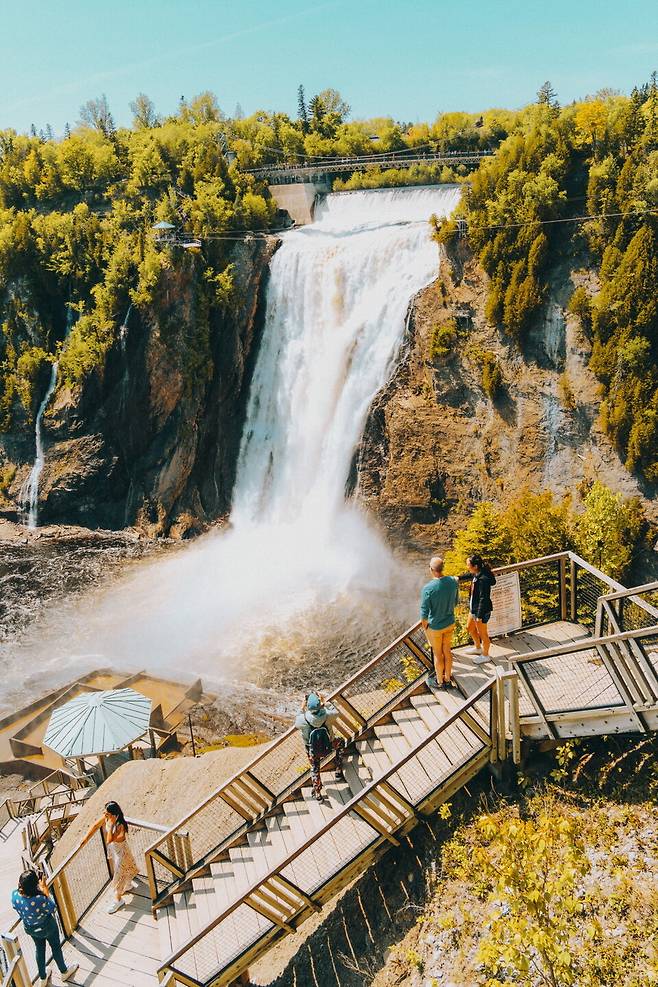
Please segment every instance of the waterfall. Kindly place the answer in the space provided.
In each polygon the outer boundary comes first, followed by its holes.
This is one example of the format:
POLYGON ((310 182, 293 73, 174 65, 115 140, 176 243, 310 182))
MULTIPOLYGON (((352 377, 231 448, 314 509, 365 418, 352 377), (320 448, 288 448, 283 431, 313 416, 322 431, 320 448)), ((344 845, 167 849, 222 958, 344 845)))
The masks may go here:
POLYGON ((374 396, 390 377, 411 297, 437 274, 437 249, 430 239, 427 221, 432 212, 443 216, 454 209, 459 191, 451 186, 400 191, 355 192, 329 196, 319 209, 315 224, 287 234, 271 265, 264 335, 253 381, 235 487, 233 518, 236 527, 287 522, 297 517, 330 527, 342 504, 350 463, 374 396))
MULTIPOLYGON (((38 527, 38 501, 39 483, 45 460, 45 456, 42 424, 44 415, 57 384, 58 366, 58 361, 54 361, 52 365, 48 387, 39 407, 35 422, 35 458, 30 472, 21 489, 19 497, 23 513, 23 522, 30 530, 38 527)), ((69 305, 67 309, 65 340, 68 337, 72 325, 73 311, 69 305)))
POLYGON ((146 563, 59 628, 60 641, 48 647, 48 656, 64 655, 73 638, 81 651, 111 663, 202 673, 208 681, 227 673, 256 669, 282 657, 286 666, 362 648, 379 645, 414 618, 419 574, 395 557, 378 528, 355 500, 344 497, 350 468, 373 399, 392 374, 412 297, 437 275, 438 253, 427 222, 431 214, 448 215, 460 196, 455 185, 331 194, 319 207, 314 224, 286 233, 272 261, 266 296, 264 329, 254 371, 237 470, 230 526, 156 561, 146 563))

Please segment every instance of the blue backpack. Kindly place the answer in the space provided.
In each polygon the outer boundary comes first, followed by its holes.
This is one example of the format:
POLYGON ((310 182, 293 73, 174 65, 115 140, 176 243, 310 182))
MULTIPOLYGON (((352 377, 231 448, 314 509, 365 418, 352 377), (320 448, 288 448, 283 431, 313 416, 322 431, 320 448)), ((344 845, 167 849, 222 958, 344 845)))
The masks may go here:
POLYGON ((313 726, 305 715, 306 722, 312 727, 308 741, 308 750, 311 757, 321 759, 328 755, 333 749, 331 737, 327 725, 313 726))

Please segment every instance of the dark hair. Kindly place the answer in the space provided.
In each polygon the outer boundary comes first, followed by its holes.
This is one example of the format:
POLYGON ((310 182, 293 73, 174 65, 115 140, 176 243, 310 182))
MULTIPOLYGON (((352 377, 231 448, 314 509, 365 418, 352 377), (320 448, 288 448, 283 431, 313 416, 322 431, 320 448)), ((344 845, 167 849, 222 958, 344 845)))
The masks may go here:
POLYGON ((485 573, 490 576, 493 575, 490 565, 484 561, 481 555, 477 554, 473 554, 467 558, 468 563, 480 571, 485 573))
POLYGON ((26 897, 33 897, 41 893, 42 893, 39 887, 39 879, 37 873, 33 870, 26 870, 19 876, 18 887, 20 892, 26 897))
POLYGON ((116 801, 111 801, 105 804, 105 811, 108 812, 117 819, 117 823, 114 825, 119 825, 123 827, 127 833, 128 829, 128 824, 124 816, 123 811, 116 801))

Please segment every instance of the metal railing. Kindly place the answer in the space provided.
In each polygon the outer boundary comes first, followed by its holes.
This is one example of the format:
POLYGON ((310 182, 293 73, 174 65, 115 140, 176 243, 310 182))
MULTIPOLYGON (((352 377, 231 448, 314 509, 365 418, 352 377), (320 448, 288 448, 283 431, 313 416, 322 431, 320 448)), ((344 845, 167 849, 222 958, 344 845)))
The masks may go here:
POLYGON ((255 951, 298 926, 306 914, 317 911, 349 870, 350 878, 359 872, 359 863, 369 862, 377 849, 399 841, 396 836, 415 824, 417 812, 429 803, 436 805, 468 781, 490 758, 497 759, 499 750, 498 729, 505 712, 496 699, 501 695, 498 676, 487 681, 448 718, 355 795, 331 820, 260 878, 207 925, 170 955, 158 970, 159 977, 170 972, 184 984, 219 987, 232 981, 245 967, 255 951), (449 762, 439 744, 461 729, 472 737, 470 749, 457 764, 449 762), (472 713, 485 697, 489 703, 488 728, 472 713))
POLYGON ((525 733, 532 735, 532 723, 537 723, 539 735, 557 738, 579 736, 601 731, 600 727, 588 729, 587 720, 603 722, 607 733, 636 731, 645 732, 649 727, 646 721, 644 707, 656 707, 658 703, 657 655, 652 658, 647 646, 658 642, 658 626, 650 626, 626 631, 619 631, 611 611, 606 616, 612 623, 612 633, 597 637, 587 637, 525 655, 514 656, 510 662, 518 674, 524 693, 521 703, 520 716, 525 733))
POLYGON ((297 179, 319 174, 351 172, 376 167, 388 167, 405 168, 417 164, 455 164, 467 162, 478 162, 483 159, 492 156, 494 152, 490 150, 475 150, 436 152, 415 152, 411 148, 404 156, 394 152, 386 152, 374 155, 345 157, 319 157, 308 159, 299 164, 276 164, 266 165, 251 169, 245 169, 245 173, 251 174, 258 178, 269 178, 276 182, 285 179, 297 179))

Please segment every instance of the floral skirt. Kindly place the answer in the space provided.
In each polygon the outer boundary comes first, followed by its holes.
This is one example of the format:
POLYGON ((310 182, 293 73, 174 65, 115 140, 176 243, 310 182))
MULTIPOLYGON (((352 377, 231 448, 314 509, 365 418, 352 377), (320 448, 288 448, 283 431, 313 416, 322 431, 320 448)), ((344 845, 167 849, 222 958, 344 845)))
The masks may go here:
POLYGON ((113 879, 112 883, 117 897, 122 896, 139 872, 133 855, 126 841, 119 843, 111 843, 109 847, 109 854, 113 872, 113 879))

